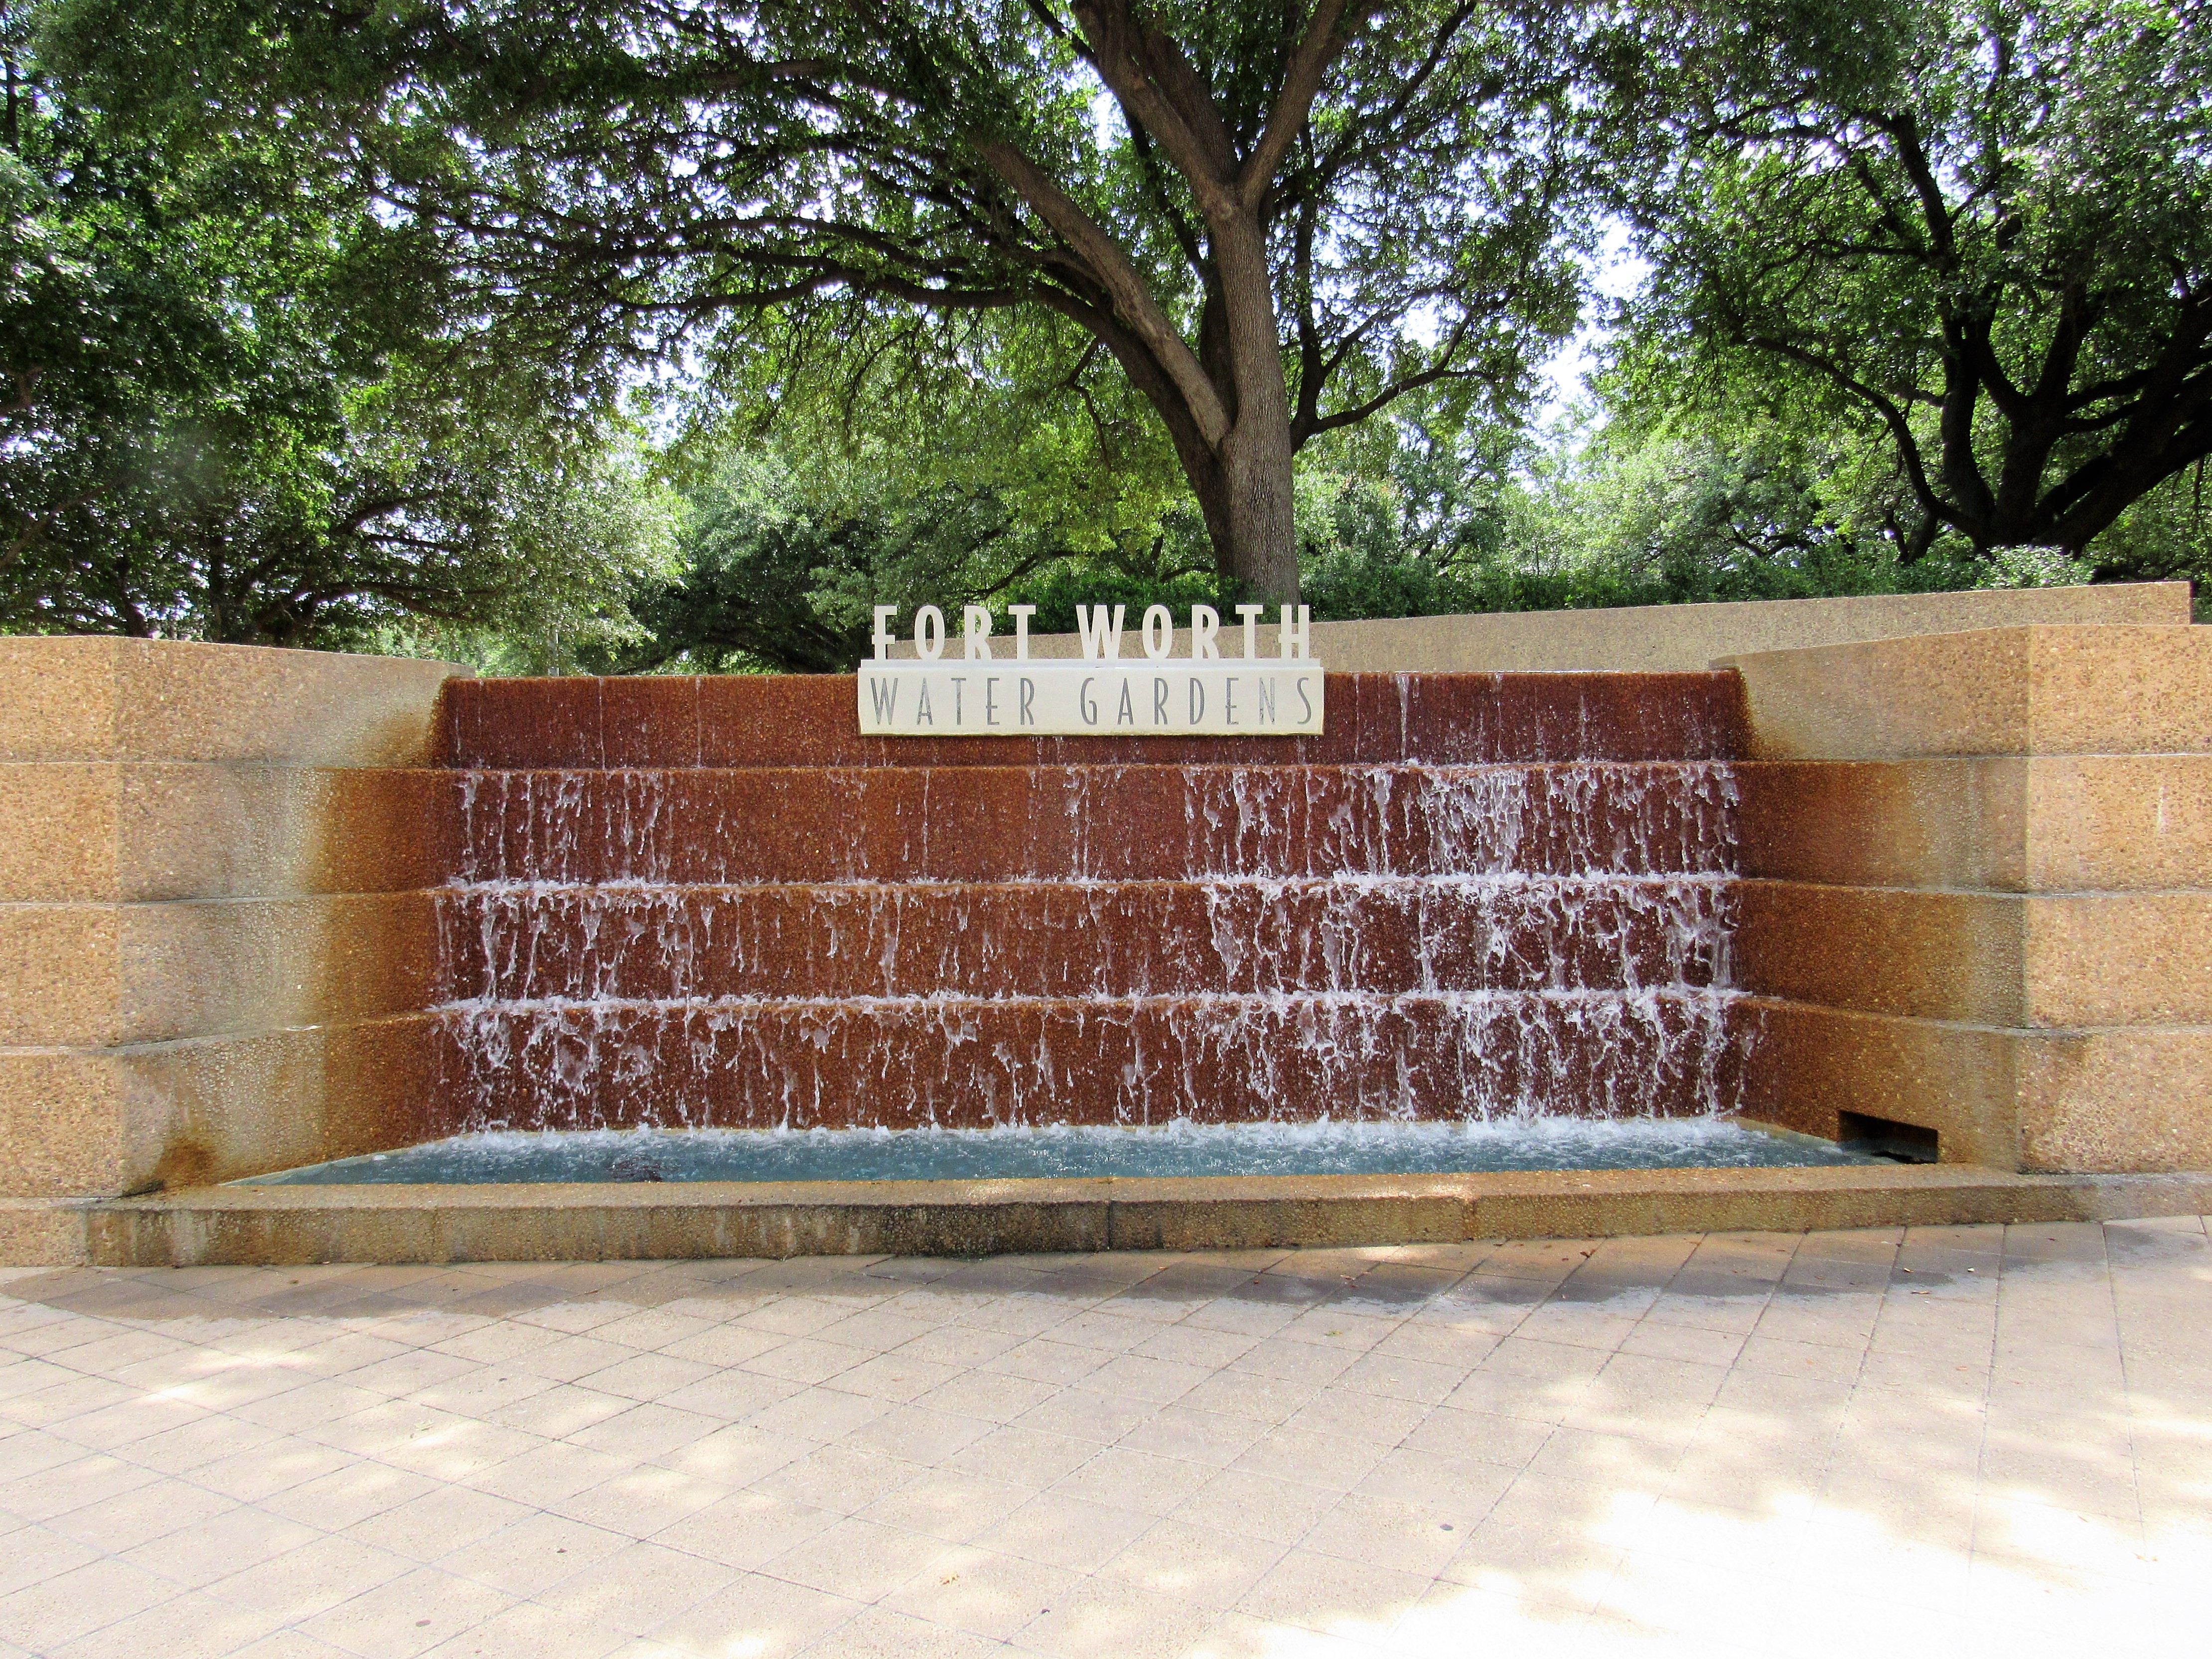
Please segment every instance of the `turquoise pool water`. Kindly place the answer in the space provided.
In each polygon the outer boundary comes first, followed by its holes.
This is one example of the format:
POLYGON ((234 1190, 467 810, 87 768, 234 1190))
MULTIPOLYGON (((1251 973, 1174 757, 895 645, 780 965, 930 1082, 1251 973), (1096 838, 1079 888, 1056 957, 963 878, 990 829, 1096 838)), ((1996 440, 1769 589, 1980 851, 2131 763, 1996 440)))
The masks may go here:
POLYGON ((1060 1126, 964 1130, 610 1130, 538 1133, 486 1132, 253 1177, 246 1184, 325 1184, 876 1180, 1354 1174, 1855 1165, 1883 1161, 1804 1137, 1772 1135, 1720 1121, 1601 1122, 1564 1118, 1500 1123, 1328 1123, 1203 1125, 1185 1121, 1141 1128, 1060 1126))

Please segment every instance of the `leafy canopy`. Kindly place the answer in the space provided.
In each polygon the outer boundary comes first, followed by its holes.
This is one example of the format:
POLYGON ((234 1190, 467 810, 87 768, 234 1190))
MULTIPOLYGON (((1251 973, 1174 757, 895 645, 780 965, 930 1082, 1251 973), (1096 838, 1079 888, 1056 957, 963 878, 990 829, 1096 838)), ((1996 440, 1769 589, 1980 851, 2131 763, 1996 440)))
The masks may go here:
POLYGON ((1650 179, 1633 204, 1656 272, 1637 320, 1646 345, 1643 394, 1655 400, 1723 402, 1776 386, 1876 424, 1889 441, 1916 510, 1910 557, 1953 532, 1978 550, 2036 544, 2078 552, 2153 489, 2212 453, 2212 9, 2181 0, 1899 0, 1841 7, 1805 0, 1713 0, 1681 23, 1655 24, 1646 102, 1650 179), (1686 361, 1701 372, 1676 396, 1664 386, 1686 361))
POLYGON ((11 7, 4 40, 11 95, 0 161, 0 626, 16 631, 114 632, 286 645, 358 643, 402 617, 516 625, 617 605, 629 571, 660 556, 665 526, 638 468, 621 453, 603 401, 555 363, 489 353, 417 236, 267 144, 195 145, 125 127, 52 83, 27 44, 27 10, 11 7))
POLYGON ((1012 0, 848 4, 615 0, 579 9, 418 0, 336 7, 307 0, 67 0, 53 47, 106 100, 228 144, 246 133, 364 183, 524 348, 669 362, 728 346, 750 319, 835 307, 844 341, 903 307, 952 316, 1009 309, 1050 314, 1097 343, 1161 421, 1227 575, 1265 587, 1289 580, 1291 458, 1304 443, 1428 387, 1504 410, 1525 392, 1532 361, 1574 323, 1577 283, 1570 251, 1587 194, 1593 137, 1574 91, 1575 70, 1610 38, 1569 9, 1524 0, 1413 0, 1397 5, 1274 0, 1012 0))

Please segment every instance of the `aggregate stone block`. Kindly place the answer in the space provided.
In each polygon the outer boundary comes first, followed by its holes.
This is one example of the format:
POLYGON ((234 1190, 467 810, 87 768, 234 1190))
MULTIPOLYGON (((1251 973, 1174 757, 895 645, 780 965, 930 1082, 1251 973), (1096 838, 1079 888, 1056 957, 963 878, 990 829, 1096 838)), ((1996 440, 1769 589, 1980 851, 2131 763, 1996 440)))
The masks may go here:
POLYGON ((2212 755, 2114 755, 1851 762, 1748 763, 1737 767, 1742 867, 1749 876, 1850 885, 2044 891, 2212 888, 2212 755))
POLYGON ((2145 754, 2039 757, 2027 764, 2024 885, 2038 890, 2179 888, 2212 889, 2212 754, 2145 754))
POLYGON ((40 902, 128 902, 404 890, 441 884, 453 869, 461 778, 446 771, 186 763, 0 762, 0 901, 40 902))
POLYGON ((2212 892, 2039 894, 2025 900, 2027 1008, 2023 1025, 2060 1028, 2196 1026, 2212 1025, 2212 892))
POLYGON ((37 1199, 112 1194, 130 1189, 130 1121, 134 1109, 144 1109, 143 1079, 126 1058, 111 1054, 52 1048, 0 1048, 0 1196, 37 1199))
POLYGON ((2041 763, 2016 759, 1921 758, 1913 760, 1747 762, 1735 768, 1741 870, 1747 877, 1860 886, 2021 890, 2031 884, 2027 839, 2028 771, 2041 763))
POLYGON ((2045 1170, 2160 1172, 2212 1170, 2212 1028, 2166 1029, 2136 1027, 2023 1035, 2019 1040, 2019 1108, 2022 1168, 2045 1170))
POLYGON ((16 1267, 73 1266, 88 1262, 90 1250, 88 1212, 83 1204, 75 1200, 0 1198, 0 1265, 16 1267))
POLYGON ((432 661, 179 641, 53 636, 0 639, 0 760, 268 763, 293 765, 421 766, 433 759, 433 713, 441 685, 467 669, 432 661))
POLYGON ((1937 1131, 1945 1161, 2011 1170, 2021 1167, 2017 1031, 1999 1027, 1953 1024, 1764 998, 1750 998, 1742 1011, 1748 1034, 1741 1109, 1743 1116, 1834 1140, 1841 1133, 1841 1113, 1872 1116, 1937 1131))
POLYGON ((429 1137, 428 1085, 435 1066, 435 1022, 416 1015, 386 1020, 111 1048, 0 1048, 0 1196, 37 1198, 102 1197, 155 1187, 220 1181, 414 1143, 429 1137))
MULTIPOLYGON (((1311 632, 1316 657, 1339 670, 1377 673, 1565 672, 1658 672, 1701 668, 1717 659, 1742 653, 2035 623, 2063 625, 2103 623, 2185 624, 2192 620, 2189 583, 2170 581, 2057 587, 1852 596, 1779 601, 1743 601, 1313 623, 1311 632)), ((1079 635, 1034 635, 1033 649, 1040 657, 1079 656, 1079 635)), ((1275 625, 1263 623, 1258 632, 1262 656, 1277 650, 1275 625)))
POLYGON ((156 1180, 172 1186, 222 1181, 420 1142, 434 1134, 430 1092, 438 1061, 439 1023, 432 1015, 412 1014, 380 1019, 153 1045, 121 1051, 141 1083, 143 1103, 128 1125, 130 1158, 125 1178, 133 1187, 156 1180))
POLYGON ((122 769, 105 763, 0 763, 0 901, 57 901, 118 898, 130 877, 118 863, 118 823, 122 769))
POLYGON ((1873 1116, 1937 1131, 1945 1161, 2034 1170, 2148 1173, 2212 1170, 2212 1027, 2136 1027, 2077 1030, 1985 1026, 1868 1013, 1805 1004, 1753 1000, 1747 1012, 1759 1031, 1745 1062, 1744 1116, 1835 1139, 1841 1112, 1873 1116))
POLYGON ((120 907, 111 905, 0 904, 0 1045, 101 1047, 126 1040, 126 966, 119 937, 124 929, 120 907))
POLYGON ((605 1259, 605 1231, 601 1209, 574 1205, 532 1206, 527 1224, 518 1226, 514 1209, 514 1194, 500 1194, 507 1203, 489 1202, 430 1209, 430 1202, 444 1194, 410 1189, 377 1194, 386 1207, 402 1210, 412 1201, 433 1218, 431 1260, 459 1261, 594 1261, 605 1259))
POLYGON ((137 903, 0 906, 0 1043, 102 1048, 359 1020, 420 1010, 435 1000, 441 983, 435 903, 428 892, 402 894, 137 903))
POLYGON ((2027 902, 2019 895, 1850 886, 1753 880, 1741 884, 1734 960, 1738 986, 1754 995, 1869 1012, 1996 1024, 2026 1024, 2030 1011, 2027 902))
POLYGON ((2212 1024, 2212 893, 2136 892, 2057 894, 1947 891, 1750 881, 1739 889, 1735 956, 1737 984, 1755 995, 1881 1014, 2029 1029, 2212 1024))
POLYGON ((2212 632, 2189 625, 2089 625, 2000 628, 1735 656, 1724 660, 1742 675, 1753 732, 1752 755, 1759 759, 1863 759, 1926 756, 2062 754, 2203 753, 2212 750, 2212 632))

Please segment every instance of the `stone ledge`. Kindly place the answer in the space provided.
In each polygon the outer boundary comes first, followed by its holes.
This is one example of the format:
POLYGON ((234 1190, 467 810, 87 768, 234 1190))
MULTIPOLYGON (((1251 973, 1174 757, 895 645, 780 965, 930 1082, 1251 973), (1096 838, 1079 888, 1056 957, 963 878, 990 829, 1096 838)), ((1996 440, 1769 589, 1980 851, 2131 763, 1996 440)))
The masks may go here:
POLYGON ((0 686, 4 686, 7 718, 0 725, 0 759, 20 761, 144 760, 351 766, 419 766, 431 760, 432 712, 441 684, 471 670, 445 662, 270 647, 88 636, 48 636, 0 640, 0 686))
MULTIPOLYGON (((1698 669, 1725 655, 2028 623, 2187 624, 2191 619, 2188 585, 2170 581, 2059 587, 1709 603, 1527 612, 1498 612, 1312 623, 1315 655, 1333 669, 1357 672, 1662 672, 1698 669)), ((1032 653, 1042 659, 1080 655, 1078 635, 1032 635, 1032 653)), ((1260 654, 1275 655, 1277 627, 1267 621, 1260 628, 1260 654)), ((891 654, 910 656, 911 642, 902 642, 891 654)))
POLYGON ((1848 760, 1933 756, 2191 753, 2212 751, 2212 632, 2185 624, 2035 624, 1746 654, 1716 659, 1715 667, 1734 667, 1743 678, 1754 758, 1848 760))
POLYGON ((13 902, 134 902, 396 891, 439 884, 453 868, 459 787, 452 773, 430 769, 313 767, 152 762, 0 762, 0 894, 13 902))
POLYGON ((1996 1026, 2072 1030, 2129 1026, 2176 1027, 2212 1025, 2212 892, 2014 893, 1753 880, 1737 888, 1736 983, 1754 995, 1868 1012, 1996 1026))
POLYGON ((1745 762, 1738 763, 1744 871, 1748 876, 1842 884, 2030 891, 2100 891, 2212 889, 2212 755, 2156 754, 1745 762))
POLYGON ((0 1198, 0 1267, 58 1267, 82 1265, 88 1261, 88 1200, 0 1198))
POLYGON ((206 1188, 103 1202, 87 1209, 91 1261, 113 1266, 629 1260, 817 1255, 955 1255, 1108 1249, 1200 1249, 1390 1243, 1471 1239, 2104 1219, 2212 1212, 2212 1172, 2151 1176, 2021 1176, 1991 1169, 1945 1165, 1770 1170, 1547 1172, 1469 1176, 1233 1177, 1043 1181, 206 1188))
POLYGON ((0 902, 0 1046, 104 1048, 343 1023, 418 1012, 437 998, 438 934, 434 889, 404 892, 119 903, 0 902))
POLYGON ((108 1048, 0 1048, 0 1194, 25 1200, 112 1196, 160 1180, 179 1186, 234 1178, 421 1141, 432 1132, 426 1118, 438 1062, 439 1018, 418 1012, 373 1020, 108 1048))

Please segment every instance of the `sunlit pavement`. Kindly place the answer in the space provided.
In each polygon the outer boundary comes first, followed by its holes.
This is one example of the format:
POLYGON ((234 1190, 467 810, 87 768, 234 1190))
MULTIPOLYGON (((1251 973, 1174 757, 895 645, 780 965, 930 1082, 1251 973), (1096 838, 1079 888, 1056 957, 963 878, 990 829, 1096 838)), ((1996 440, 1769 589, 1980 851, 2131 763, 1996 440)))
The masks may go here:
POLYGON ((194 1656, 905 1656, 950 1659, 1010 1650, 1067 1659, 1709 1654, 2070 1655, 2203 1642, 2212 1603, 2212 1254, 2191 1220, 1201 1255, 13 1273, 0 1291, 0 1652, 167 1659, 194 1656))

